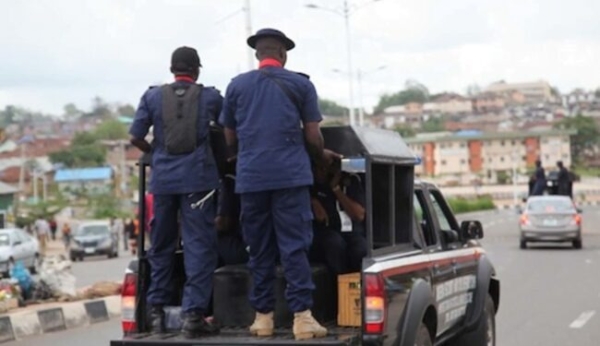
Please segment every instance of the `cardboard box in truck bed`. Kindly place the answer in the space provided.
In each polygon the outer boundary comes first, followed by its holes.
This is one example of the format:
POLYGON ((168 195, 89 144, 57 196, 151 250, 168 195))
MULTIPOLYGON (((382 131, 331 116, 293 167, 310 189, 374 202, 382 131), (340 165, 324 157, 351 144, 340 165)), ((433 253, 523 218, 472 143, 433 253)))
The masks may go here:
POLYGON ((361 327, 361 278, 360 273, 350 273, 352 274, 338 275, 338 325, 348 327, 361 327))

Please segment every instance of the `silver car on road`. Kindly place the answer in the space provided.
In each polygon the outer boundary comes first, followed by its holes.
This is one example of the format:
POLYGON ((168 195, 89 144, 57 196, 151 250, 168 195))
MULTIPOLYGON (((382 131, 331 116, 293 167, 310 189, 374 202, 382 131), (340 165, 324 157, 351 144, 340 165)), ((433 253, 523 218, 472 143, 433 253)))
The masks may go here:
POLYGON ((578 249, 582 249, 582 222, 581 209, 577 208, 569 196, 544 195, 546 196, 533 196, 528 199, 520 218, 520 249, 526 249, 528 242, 572 242, 574 248, 578 249))

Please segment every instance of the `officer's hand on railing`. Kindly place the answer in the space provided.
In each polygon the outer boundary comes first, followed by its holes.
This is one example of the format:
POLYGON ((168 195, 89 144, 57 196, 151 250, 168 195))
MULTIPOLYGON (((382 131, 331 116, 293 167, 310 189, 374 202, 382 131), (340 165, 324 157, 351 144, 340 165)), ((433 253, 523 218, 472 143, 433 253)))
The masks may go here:
POLYGON ((328 149, 324 149, 323 152, 323 160, 325 161, 326 165, 330 165, 334 160, 340 160, 344 157, 343 156, 333 151, 328 149))
POLYGON ((237 159, 237 155, 233 155, 235 156, 232 156, 228 158, 227 157, 227 162, 232 163, 230 162, 235 162, 237 159))

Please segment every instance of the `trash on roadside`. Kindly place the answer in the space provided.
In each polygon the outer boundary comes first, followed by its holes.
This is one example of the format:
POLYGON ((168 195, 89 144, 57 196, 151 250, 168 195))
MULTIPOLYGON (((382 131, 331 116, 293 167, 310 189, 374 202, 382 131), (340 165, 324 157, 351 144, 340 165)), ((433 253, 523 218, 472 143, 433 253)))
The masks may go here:
POLYGON ((33 288, 30 299, 27 303, 30 304, 38 303, 52 298, 54 297, 53 291, 46 282, 40 279, 34 280, 33 288))
POLYGON ((98 282, 94 284, 83 292, 83 299, 90 299, 110 296, 112 295, 116 295, 120 294, 121 290, 121 283, 106 281, 101 281, 103 282, 98 282))
POLYGON ((0 314, 16 308, 19 306, 21 295, 21 289, 17 281, 13 279, 2 279, 0 282, 0 314))
POLYGON ((71 261, 67 260, 64 256, 60 255, 45 258, 41 265, 39 278, 41 282, 43 282, 48 286, 52 293, 52 296, 58 298, 66 296, 71 297, 76 297, 77 294, 76 289, 76 280, 71 271, 71 261))
POLYGON ((29 297, 32 287, 33 282, 32 281, 32 277, 28 269, 24 265, 22 261, 17 261, 13 266, 10 271, 10 277, 15 280, 18 284, 21 290, 23 300, 29 297))

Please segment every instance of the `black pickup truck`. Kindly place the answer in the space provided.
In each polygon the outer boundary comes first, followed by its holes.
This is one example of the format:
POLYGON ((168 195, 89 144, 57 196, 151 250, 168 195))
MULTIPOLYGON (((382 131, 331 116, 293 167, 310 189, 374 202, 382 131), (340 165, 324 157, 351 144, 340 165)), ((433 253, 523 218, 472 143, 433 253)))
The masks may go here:
MULTIPOLYGON (((111 346, 196 345, 377 345, 422 346, 438 345, 467 346, 495 345, 495 316, 499 306, 500 284, 490 260, 478 241, 484 234, 479 221, 465 221, 459 224, 442 194, 434 185, 414 180, 415 157, 397 133, 383 130, 351 127, 323 128, 326 147, 344 155, 343 170, 360 176, 365 183, 366 198, 368 255, 364 258, 360 278, 360 296, 356 303, 360 311, 360 324, 354 327, 337 326, 337 282, 327 274, 323 266, 317 263, 313 264, 315 285, 313 315, 329 329, 328 337, 301 341, 294 341, 290 328, 292 319, 283 296, 286 281, 281 276, 276 286, 277 302, 275 314, 276 334, 268 339, 250 336, 247 328, 254 316, 246 299, 250 282, 248 270, 243 266, 221 267, 215 273, 213 308, 215 321, 222 326, 220 335, 190 340, 180 336, 179 306, 182 292, 173 298, 173 306, 167 309, 168 334, 156 335, 147 332, 145 294, 149 279, 149 270, 143 247, 145 232, 140 232, 138 259, 132 262, 126 272, 122 296, 122 313, 123 339, 111 341, 111 346)), ((175 269, 178 279, 174 282, 181 291, 184 280, 182 260, 183 252, 174 254, 181 262, 175 269)), ((144 195, 145 164, 140 164, 140 197, 144 195)))

